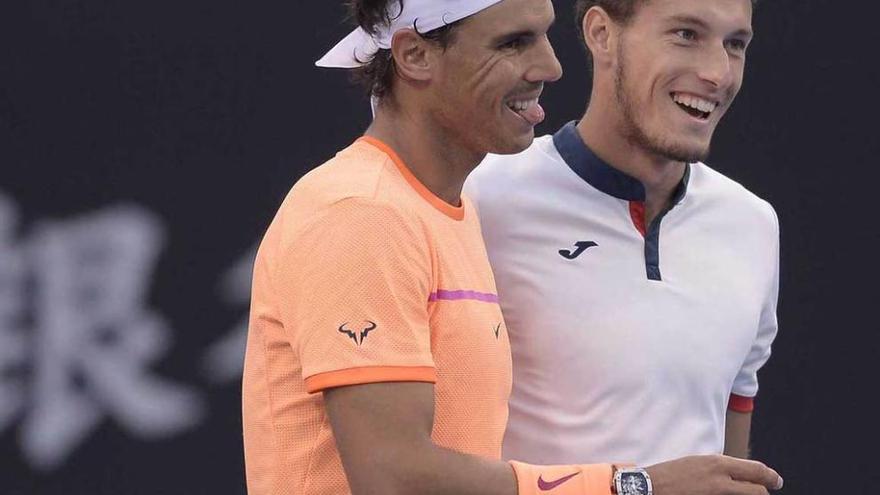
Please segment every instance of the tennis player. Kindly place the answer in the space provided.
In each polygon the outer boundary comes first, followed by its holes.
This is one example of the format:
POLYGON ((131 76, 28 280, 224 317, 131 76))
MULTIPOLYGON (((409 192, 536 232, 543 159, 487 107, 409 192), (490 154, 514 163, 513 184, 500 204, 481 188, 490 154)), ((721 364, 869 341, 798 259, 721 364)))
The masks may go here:
POLYGON ((594 462, 603 459, 625 459, 644 465, 693 454, 748 455, 749 431, 758 385, 756 373, 768 359, 777 328, 776 308, 779 277, 779 225, 772 206, 705 164, 714 130, 740 90, 752 28, 752 1, 743 0, 577 0, 576 19, 592 61, 593 85, 585 117, 537 140, 526 152, 512 157, 491 157, 471 175, 466 190, 476 201, 512 344, 514 380, 503 456, 537 463, 594 462))
MULTIPOLYGON (((538 101, 544 83, 560 78, 561 69, 545 34, 555 18, 550 0, 448 0, 362 1, 352 4, 360 26, 318 62, 322 66, 356 68, 369 80, 372 93, 378 100, 375 117, 365 135, 299 181, 286 198, 263 239, 256 261, 243 388, 243 417, 247 481, 249 494, 445 494, 524 495, 541 493, 607 495, 616 469, 609 463, 545 466, 500 461, 511 381, 509 342, 474 208, 460 193, 465 177, 488 153, 522 152, 533 141, 533 128, 544 116, 538 101)), ((778 484, 778 474, 758 463, 714 457, 690 458, 649 468, 659 495, 747 493, 778 484)), ((628 479, 619 486, 634 487, 637 480, 628 479)))

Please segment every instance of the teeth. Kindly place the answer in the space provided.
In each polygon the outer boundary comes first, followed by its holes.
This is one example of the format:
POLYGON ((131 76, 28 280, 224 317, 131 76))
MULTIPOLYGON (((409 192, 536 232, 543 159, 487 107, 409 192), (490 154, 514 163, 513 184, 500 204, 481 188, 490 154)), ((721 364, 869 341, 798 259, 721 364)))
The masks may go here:
POLYGON ((711 113, 717 107, 717 103, 697 97, 675 93, 673 96, 674 101, 681 104, 698 110, 702 112, 711 113))
POLYGON ((532 105, 537 103, 538 99, 536 97, 535 99, 523 100, 517 100, 509 101, 507 104, 508 107, 517 112, 521 112, 526 110, 532 105))

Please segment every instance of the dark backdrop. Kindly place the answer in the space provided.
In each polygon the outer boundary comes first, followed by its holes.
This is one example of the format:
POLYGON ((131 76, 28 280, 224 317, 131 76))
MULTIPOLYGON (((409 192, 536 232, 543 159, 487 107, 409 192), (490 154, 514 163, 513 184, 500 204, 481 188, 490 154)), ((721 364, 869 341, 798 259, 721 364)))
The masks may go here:
MULTIPOLYGON (((312 62, 347 31, 340 2, 198 0, 133 2, 103 0, 33 0, 0 2, 0 494, 244 494, 239 399, 242 339, 252 250, 292 182, 358 136, 368 123, 368 103, 342 72, 314 68, 312 62)), ((878 234, 875 212, 878 89, 876 18, 870 8, 839 0, 764 0, 755 17, 757 39, 750 50, 744 89, 717 134, 710 164, 774 203, 782 224, 781 328, 772 359, 763 372, 753 432, 754 456, 781 470, 788 494, 875 493, 879 478, 873 462, 877 433, 871 408, 876 393, 878 234)), ((551 33, 566 75, 544 93, 548 119, 538 130, 545 134, 582 113, 589 80, 570 19, 571 1, 556 1, 559 22, 551 33)))

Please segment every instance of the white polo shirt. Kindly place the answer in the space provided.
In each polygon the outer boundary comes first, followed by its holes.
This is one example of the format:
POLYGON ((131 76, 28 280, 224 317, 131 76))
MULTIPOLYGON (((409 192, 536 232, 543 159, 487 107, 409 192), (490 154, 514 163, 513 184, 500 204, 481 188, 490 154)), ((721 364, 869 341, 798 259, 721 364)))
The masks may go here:
POLYGON ((750 412, 758 387, 756 372, 767 361, 777 329, 776 306, 778 287, 778 220, 771 206, 731 180, 701 163, 690 164, 675 195, 673 207, 643 228, 645 190, 639 181, 607 165, 586 147, 572 121, 553 136, 539 137, 527 151, 515 156, 490 156, 472 173, 465 188, 477 205, 512 348, 514 376, 508 427, 504 442, 503 457, 539 464, 626 462, 646 465, 687 455, 723 452, 726 408, 750 412))

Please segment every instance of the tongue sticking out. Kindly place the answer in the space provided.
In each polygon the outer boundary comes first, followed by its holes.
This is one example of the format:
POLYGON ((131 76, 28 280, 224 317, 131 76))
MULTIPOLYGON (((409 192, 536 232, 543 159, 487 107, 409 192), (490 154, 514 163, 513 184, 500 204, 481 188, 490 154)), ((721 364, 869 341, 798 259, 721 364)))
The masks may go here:
POLYGON ((533 126, 539 124, 544 120, 545 116, 544 110, 539 103, 535 102, 535 103, 529 105, 525 110, 516 112, 521 116, 528 122, 533 126))

